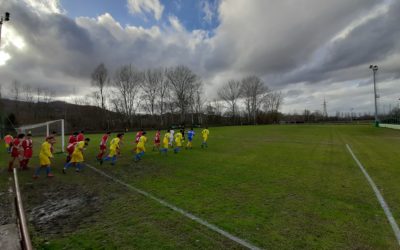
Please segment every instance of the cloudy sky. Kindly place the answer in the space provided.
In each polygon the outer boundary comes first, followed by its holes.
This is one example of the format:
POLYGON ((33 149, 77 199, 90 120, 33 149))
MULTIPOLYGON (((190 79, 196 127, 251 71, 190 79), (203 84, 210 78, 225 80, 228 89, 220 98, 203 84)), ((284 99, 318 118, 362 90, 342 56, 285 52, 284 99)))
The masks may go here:
POLYGON ((352 107, 355 113, 373 111, 372 73, 368 66, 376 63, 380 68, 377 77, 381 111, 389 109, 389 105, 398 105, 400 96, 400 1, 396 0, 223 0, 16 0, 0 0, 1 12, 10 11, 12 20, 3 25, 0 55, 0 82, 4 87, 14 79, 32 85, 52 88, 61 100, 75 93, 84 94, 90 91, 90 74, 99 63, 104 62, 111 70, 123 64, 130 63, 140 68, 175 66, 181 64, 187 65, 203 79, 207 96, 212 100, 216 89, 229 79, 238 79, 247 75, 258 75, 272 89, 281 91, 285 95, 283 112, 322 109, 323 99, 327 100, 329 113, 333 115, 337 111, 348 112, 352 107))

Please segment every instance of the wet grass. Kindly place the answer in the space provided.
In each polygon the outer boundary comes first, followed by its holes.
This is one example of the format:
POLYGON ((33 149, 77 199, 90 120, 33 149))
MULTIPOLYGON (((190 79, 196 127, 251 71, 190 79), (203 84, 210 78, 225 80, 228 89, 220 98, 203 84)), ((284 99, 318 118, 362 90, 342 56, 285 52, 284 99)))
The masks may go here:
MULTIPOLYGON (((364 125, 302 125, 298 126, 258 126, 210 128, 209 149, 201 149, 199 136, 195 139, 194 150, 184 150, 176 155, 170 152, 167 156, 151 151, 151 143, 147 145, 148 151, 141 162, 134 163, 132 153, 134 134, 127 134, 120 159, 115 167, 106 164, 99 166, 95 160, 100 135, 88 135, 93 140, 85 154, 88 163, 123 181, 148 192, 196 215, 221 228, 262 248, 275 249, 397 249, 398 245, 384 214, 364 177, 346 150, 345 143, 350 143, 355 153, 382 191, 396 219, 400 218, 400 200, 398 196, 400 176, 400 156, 397 151, 400 145, 400 131, 379 129, 364 125)), ((58 193, 62 199, 85 197, 96 200, 93 206, 83 205, 77 209, 84 211, 79 215, 59 217, 61 230, 54 234, 44 233, 32 222, 35 246, 39 249, 177 249, 204 249, 241 248, 239 245, 176 213, 99 175, 88 168, 80 174, 70 171, 65 176, 60 173, 64 156, 57 155, 54 164, 55 179, 49 180, 43 177, 36 181, 31 180, 32 171, 20 173, 27 210, 32 211, 46 200, 57 198, 45 194, 49 192, 58 193)), ((2 152, 0 160, 3 166, 6 155, 2 152)), ((5 186, 3 177, 0 184, 5 186)), ((153 133, 148 136, 151 142, 153 133)), ((36 157, 32 163, 37 164, 36 157)))

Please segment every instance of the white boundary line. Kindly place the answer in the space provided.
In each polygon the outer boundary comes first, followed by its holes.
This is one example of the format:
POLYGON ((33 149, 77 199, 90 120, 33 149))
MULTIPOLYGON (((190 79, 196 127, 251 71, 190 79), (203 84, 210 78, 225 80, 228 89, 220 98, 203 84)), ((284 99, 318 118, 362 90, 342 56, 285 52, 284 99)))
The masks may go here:
POLYGON ((347 143, 346 146, 349 152, 365 176, 367 180, 372 188, 382 208, 383 209, 390 224, 397 240, 399 245, 400 245, 400 231, 399 227, 394 218, 391 212, 389 207, 383 197, 376 185, 365 169, 361 163, 354 154, 349 145, 347 143))
POLYGON ((88 164, 84 164, 88 167, 101 175, 102 175, 125 187, 143 195, 144 196, 156 201, 160 204, 171 209, 171 210, 175 211, 196 222, 212 230, 241 245, 249 249, 259 250, 259 248, 249 243, 244 240, 237 237, 202 219, 163 200, 158 198, 147 192, 137 188, 124 182, 109 175, 95 167, 88 164))

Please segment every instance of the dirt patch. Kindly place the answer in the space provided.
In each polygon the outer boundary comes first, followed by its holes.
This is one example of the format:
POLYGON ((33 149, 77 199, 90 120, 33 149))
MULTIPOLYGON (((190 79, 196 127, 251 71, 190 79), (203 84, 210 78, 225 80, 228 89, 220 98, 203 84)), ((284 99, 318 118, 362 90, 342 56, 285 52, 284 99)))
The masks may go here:
POLYGON ((12 204, 10 204, 11 201, 10 196, 8 192, 0 192, 0 225, 4 225, 9 224, 15 222, 12 218, 12 211, 13 207, 12 204))
POLYGON ((99 211, 100 203, 100 199, 95 194, 81 190, 77 187, 73 186, 58 186, 44 192, 35 192, 28 198, 32 201, 36 199, 36 204, 32 204, 30 208, 27 211, 28 218, 35 228, 37 232, 49 235, 72 232, 76 230, 79 226, 87 221, 94 214, 99 211))

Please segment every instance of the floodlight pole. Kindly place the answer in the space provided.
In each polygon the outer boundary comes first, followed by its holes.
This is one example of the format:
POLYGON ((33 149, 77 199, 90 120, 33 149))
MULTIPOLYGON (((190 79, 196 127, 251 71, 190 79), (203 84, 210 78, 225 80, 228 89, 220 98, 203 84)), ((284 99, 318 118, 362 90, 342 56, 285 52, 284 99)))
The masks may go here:
POLYGON ((1 16, 0 19, 0 47, 1 45, 1 36, 2 26, 4 22, 8 22, 10 19, 10 14, 9 12, 5 12, 4 16, 1 16))
POLYGON ((376 73, 378 70, 378 66, 376 65, 370 65, 370 67, 369 67, 373 72, 373 76, 374 92, 374 97, 375 113, 375 126, 378 126, 378 121, 379 123, 378 116, 377 101, 376 84, 376 73))

